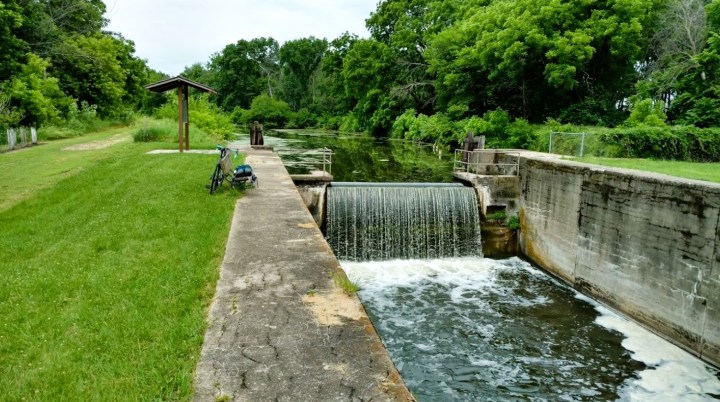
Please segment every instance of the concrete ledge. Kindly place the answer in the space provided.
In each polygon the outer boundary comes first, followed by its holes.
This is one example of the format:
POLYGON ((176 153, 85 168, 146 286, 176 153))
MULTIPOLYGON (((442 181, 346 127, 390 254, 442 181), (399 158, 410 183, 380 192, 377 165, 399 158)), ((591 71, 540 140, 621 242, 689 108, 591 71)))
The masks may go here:
POLYGON ((279 158, 269 151, 249 150, 246 161, 252 165, 262 184, 259 188, 248 190, 237 204, 215 295, 209 314, 209 323, 195 377, 195 401, 214 401, 220 398, 237 401, 413 401, 412 396, 405 386, 358 299, 341 293, 333 281, 333 275, 344 275, 338 262, 307 209, 279 158))
POLYGON ((329 183, 333 181, 333 176, 328 174, 323 175, 321 174, 298 174, 294 175, 289 175, 295 184, 309 185, 316 184, 325 184, 329 183))

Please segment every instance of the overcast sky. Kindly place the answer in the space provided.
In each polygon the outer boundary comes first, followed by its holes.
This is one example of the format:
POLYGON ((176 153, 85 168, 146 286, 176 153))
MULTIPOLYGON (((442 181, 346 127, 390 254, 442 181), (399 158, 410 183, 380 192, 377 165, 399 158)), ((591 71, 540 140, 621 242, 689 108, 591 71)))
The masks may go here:
POLYGON ((272 37, 281 44, 286 41, 311 36, 332 40, 347 30, 364 38, 368 36, 364 21, 376 7, 378 0, 153 0, 105 0, 107 11, 105 17, 111 21, 106 29, 120 33, 126 38, 135 42, 137 56, 147 60, 151 68, 173 76, 180 74, 184 68, 197 62, 205 64, 213 53, 221 51, 225 46, 241 39, 248 40, 259 37, 272 37))

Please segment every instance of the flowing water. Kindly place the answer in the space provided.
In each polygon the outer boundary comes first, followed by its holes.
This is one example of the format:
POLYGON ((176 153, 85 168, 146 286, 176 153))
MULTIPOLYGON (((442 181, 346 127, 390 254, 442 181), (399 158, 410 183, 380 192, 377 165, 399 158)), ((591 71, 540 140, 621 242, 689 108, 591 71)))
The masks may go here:
POLYGON ((385 184, 379 185, 352 183, 333 183, 327 190, 327 211, 326 232, 329 242, 339 259, 356 261, 383 260, 398 258, 437 258, 447 256, 475 255, 481 252, 478 205, 474 190, 460 185, 389 185, 385 184))
POLYGON ((401 260, 341 263, 349 277, 361 286, 360 296, 389 352, 410 390, 422 401, 710 401, 720 399, 720 379, 717 371, 687 353, 634 324, 614 314, 518 258, 498 261, 474 257, 428 260, 401 260))
MULTIPOLYGON (((349 277, 361 286, 360 297, 410 390, 423 402, 452 401, 720 401, 720 375, 718 371, 630 321, 619 316, 520 259, 490 260, 477 255, 480 239, 478 226, 464 227, 460 222, 475 221, 475 216, 460 217, 454 209, 467 210, 470 194, 445 195, 446 187, 428 191, 417 186, 401 187, 394 184, 392 190, 373 188, 330 188, 327 206, 335 211, 328 219, 326 234, 349 277)), ((447 158, 439 159, 430 149, 403 142, 379 141, 367 137, 328 135, 305 131, 265 136, 289 161, 299 158, 282 149, 330 147, 336 152, 333 171, 336 180, 363 182, 450 182, 451 165, 447 158)))

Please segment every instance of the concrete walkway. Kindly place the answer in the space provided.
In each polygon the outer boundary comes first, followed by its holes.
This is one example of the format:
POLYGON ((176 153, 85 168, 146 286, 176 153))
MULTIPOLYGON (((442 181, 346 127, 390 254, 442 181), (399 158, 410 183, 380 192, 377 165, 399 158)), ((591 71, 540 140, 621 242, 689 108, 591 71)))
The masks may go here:
POLYGON ((237 203, 216 293, 210 309, 209 325, 195 376, 195 401, 413 401, 357 298, 344 295, 334 283, 333 276, 342 272, 336 259, 302 200, 280 159, 270 151, 244 150, 259 179, 260 188, 249 190, 237 203))

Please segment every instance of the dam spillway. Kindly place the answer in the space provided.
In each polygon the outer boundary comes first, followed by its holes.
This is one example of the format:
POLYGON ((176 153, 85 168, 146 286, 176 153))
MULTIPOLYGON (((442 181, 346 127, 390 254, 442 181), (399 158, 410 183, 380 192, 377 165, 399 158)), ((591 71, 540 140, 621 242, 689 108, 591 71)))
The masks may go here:
POLYGON ((420 258, 425 259, 481 255, 480 219, 476 195, 474 189, 458 185, 448 184, 334 183, 327 189, 327 210, 326 233, 329 243, 340 260, 361 261, 420 258))

